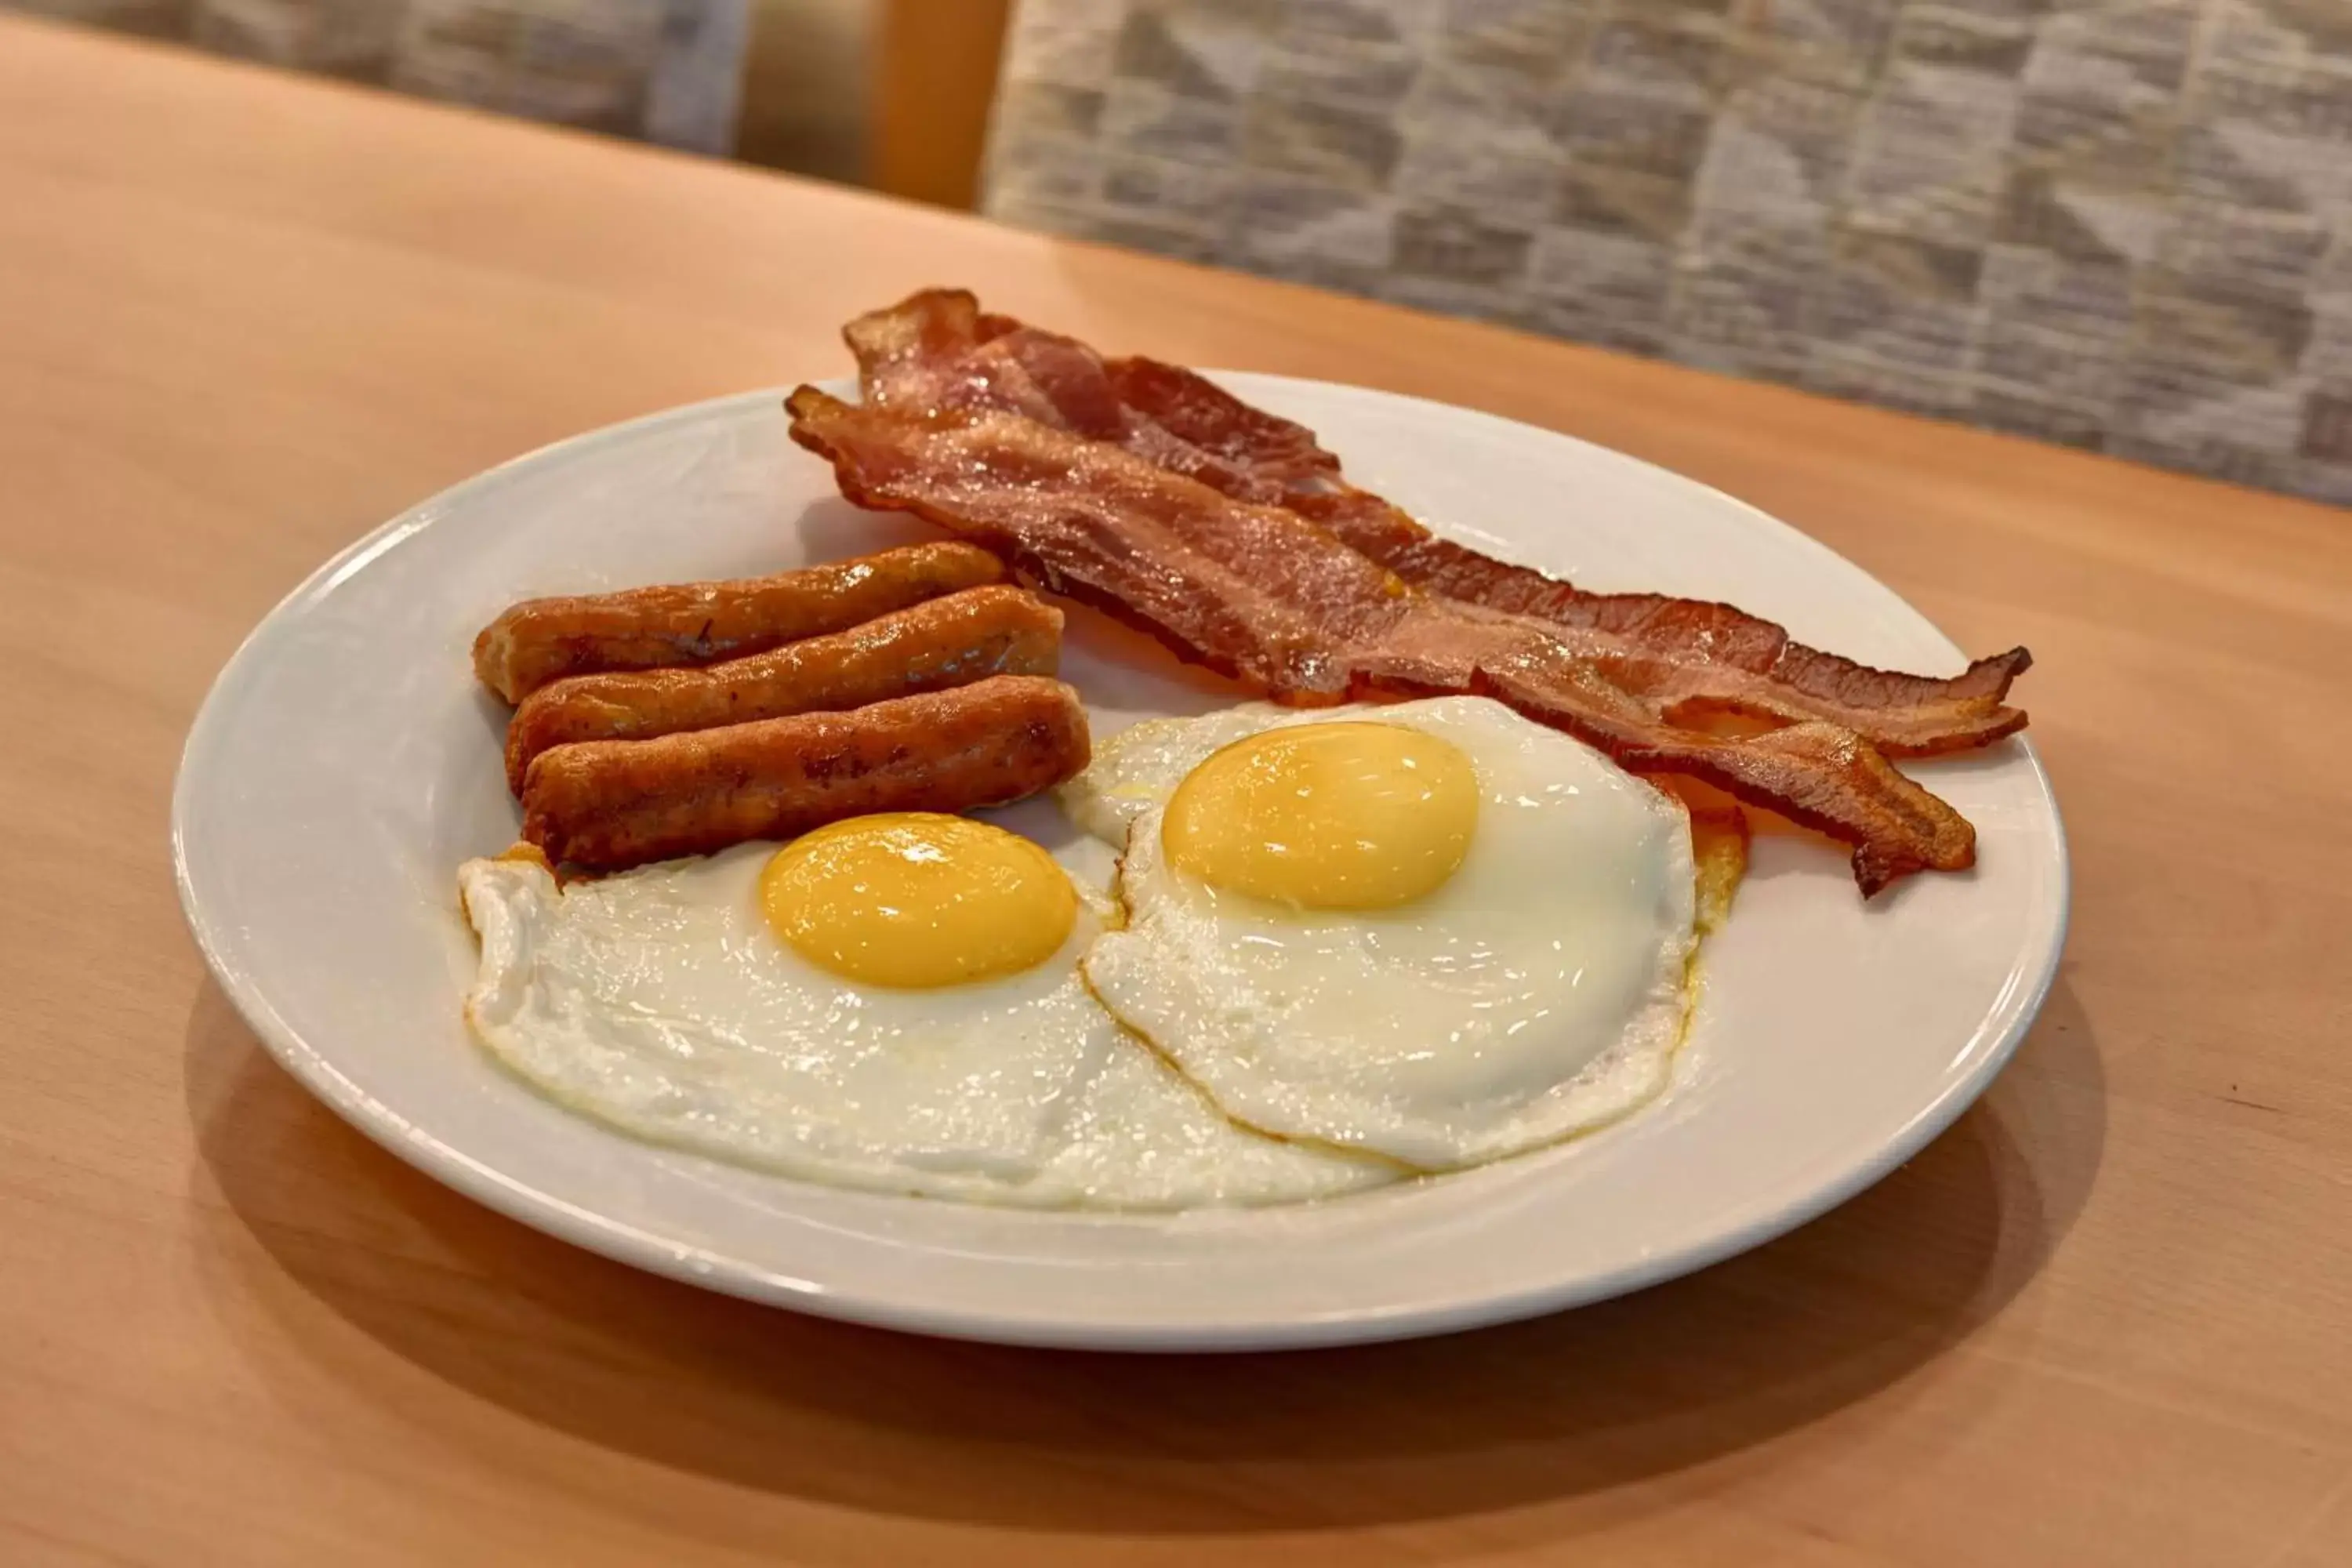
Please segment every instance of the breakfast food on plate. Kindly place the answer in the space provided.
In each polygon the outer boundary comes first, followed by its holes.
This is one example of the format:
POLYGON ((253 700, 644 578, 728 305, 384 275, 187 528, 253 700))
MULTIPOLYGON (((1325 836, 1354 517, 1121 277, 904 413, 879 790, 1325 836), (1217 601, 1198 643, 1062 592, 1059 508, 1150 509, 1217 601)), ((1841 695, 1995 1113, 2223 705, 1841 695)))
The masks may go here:
POLYGON ((1814 721, 1742 737, 1674 724, 1543 623, 1419 591, 1291 510, 1239 502, 1106 442, 1088 442, 1024 417, 993 412, 905 413, 853 405, 805 386, 792 396, 795 438, 833 459, 845 495, 865 506, 909 510, 996 551, 1041 586, 1134 621, 1187 657, 1242 679, 1287 705, 1323 705, 1366 694, 1486 694, 1601 748, 1630 769, 1695 775, 1852 844, 1856 879, 1867 893, 1916 869, 1961 869, 1973 862, 1974 829, 1946 804, 1906 778, 1852 731, 1814 721))
MULTIPOLYGON (((623 1131, 740 1163, 840 1185, 1018 1205, 1144 1210, 1293 1202, 1362 1190, 1546 1144, 1624 1113, 1657 1092, 1687 1016, 1696 931, 1691 841, 1681 805, 1573 742, 1480 699, 1299 714, 1261 704, 1130 729, 1062 792, 1076 822, 1125 849, 1118 904, 1076 884, 1043 847, 994 825, 927 811, 856 816, 792 838, 564 883, 527 853, 470 861, 459 871, 463 906, 482 946, 465 1015, 488 1050, 561 1103, 623 1131)), ((1712 834, 1696 882, 1724 898, 1738 874, 1738 840, 1712 834)))
POLYGON ((1684 1024, 1696 921, 1693 846, 1683 806, 1581 744, 1481 698, 1454 697, 1302 713, 1263 705, 1127 730, 1064 793, 1076 820, 1124 847, 1118 890, 1129 920, 1089 947, 1081 966, 1097 996, 1232 1115, 1258 1130, 1384 1154, 1423 1170, 1457 1169, 1544 1145, 1625 1114, 1663 1089, 1684 1024))
POLYGON ((878 407, 998 409, 1111 444, 1234 498, 1298 510, 1410 583, 1444 596, 1542 619, 1573 634, 1577 648, 1607 664, 1613 681, 1694 718, 1714 709, 1792 721, 1820 719, 1854 731, 1887 755, 1925 755, 1979 745, 2024 727, 2025 714, 2004 704, 2008 687, 2032 662, 2023 647, 1979 660, 1958 677, 1931 678, 1878 670, 1792 641, 1782 627, 1727 605, 1647 594, 1595 594, 1434 535, 1400 509, 1343 479, 1339 462, 1304 426, 1255 408, 1186 368, 1137 357, 1105 360, 1082 343, 980 309, 968 291, 930 289, 848 323, 844 335, 859 363, 863 400, 878 407))
POLYGON ((528 858, 476 859, 459 874, 466 912, 481 938, 481 966, 464 1005, 476 1034, 502 1062, 565 1106, 629 1132, 719 1157, 833 1184, 1024 1205, 1153 1208, 1295 1201, 1391 1183, 1409 1173, 1388 1162, 1278 1141, 1238 1127, 1114 1021, 1085 990, 1076 962, 1114 913, 1098 892, 1080 892, 1043 849, 1003 829, 956 816, 860 817, 784 846, 755 845, 564 886, 528 858))
POLYGON ((798 639, 841 631, 928 599, 1003 579, 1003 568, 986 553, 951 541, 909 546, 763 578, 647 587, 607 594, 534 599, 513 605, 480 632, 473 647, 474 668, 482 683, 510 704, 561 676, 690 665, 759 652, 798 639))
POLYGON ((811 711, 847 710, 896 697, 965 685, 998 674, 1053 675, 1058 665, 1063 614, 1024 590, 999 584, 966 589, 870 620, 849 630, 789 643, 767 652, 707 666, 573 676, 541 687, 521 701, 509 724, 506 755, 509 785, 520 797, 530 761, 552 746, 585 741, 645 739, 811 711))
POLYGON ((1885 759, 1987 744, 2026 721, 2004 699, 2030 658, 2021 648, 1944 679, 1881 672, 1790 641, 1779 626, 1727 606, 1642 595, 1594 595, 1438 539, 1402 511, 1340 479, 1338 461, 1302 427, 1250 407, 1188 370, 1140 359, 1105 361, 1084 344, 980 310, 969 293, 933 289, 853 322, 845 333, 860 364, 863 407, 803 387, 790 401, 795 438, 833 461, 845 495, 865 506, 911 511, 995 551, 1025 577, 1139 624, 1184 656, 1248 680, 1281 702, 1308 704, 1375 692, 1481 691, 1591 742, 1639 773, 1693 774, 1853 845, 1855 877, 1867 894, 1916 869, 1960 869, 1973 862, 1973 828, 1885 759), (1776 726, 1760 734, 1725 734, 1713 721, 1728 713, 1776 726))
POLYGON ((1971 826, 1887 761, 1983 745, 2025 724, 2006 694, 2030 660, 2021 648, 1944 679, 1876 670, 1795 642, 1778 626, 1724 605, 1583 590, 1450 542, 1348 479, 1307 429, 1252 408, 1186 369, 1096 353, 936 289, 850 324, 863 402, 802 386, 788 401, 793 438, 827 459, 849 500, 929 519, 958 538, 761 579, 527 602, 476 640, 479 679, 513 703, 505 763, 523 812, 519 847, 460 868, 463 907, 481 942, 465 1015, 490 1052, 562 1104, 639 1136, 836 1185, 1021 1205, 1146 1210, 1312 1200, 1546 1149, 1624 1116, 1664 1092, 1695 1008, 1698 944, 1725 920, 1747 862, 1746 801, 1843 839, 1865 894, 1909 872, 1971 864, 1971 826), (1112 613, 1268 698, 1193 719, 1146 721, 1095 749, 1079 694, 1056 679, 1064 615, 1006 575, 1112 613), (1069 819, 1118 857, 1108 890, 1003 825, 958 815, 1055 789, 1069 819))
POLYGON ((1070 687, 1049 678, 1007 675, 953 689, 877 702, 845 712, 816 712, 640 740, 578 742, 542 752, 530 765, 523 790, 523 838, 556 864, 607 870, 722 848, 752 838, 786 837, 850 816, 908 810, 958 811, 1016 801, 1069 778, 1087 763, 1090 743, 1084 708, 1070 687))

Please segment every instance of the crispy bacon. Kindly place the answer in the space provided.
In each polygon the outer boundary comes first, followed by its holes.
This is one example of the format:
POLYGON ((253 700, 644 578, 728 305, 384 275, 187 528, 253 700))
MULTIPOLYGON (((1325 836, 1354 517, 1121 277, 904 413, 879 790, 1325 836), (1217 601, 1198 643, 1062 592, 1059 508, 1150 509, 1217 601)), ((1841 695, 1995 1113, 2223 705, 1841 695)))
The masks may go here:
POLYGON ((1982 745, 2025 727, 2026 714, 2004 704, 2009 686, 2032 662, 2023 647, 1978 661, 1958 678, 1930 678, 1881 670, 1794 642, 1780 626, 1726 605, 1646 594, 1597 594, 1441 538, 1393 505, 1343 480, 1338 461, 1305 427, 1252 407, 1190 370, 1141 358, 1103 360, 1084 343, 982 311, 969 292, 932 289, 851 322, 845 334, 858 359, 866 400, 898 409, 1002 409, 1096 440, 1113 442, 1160 468, 1192 478, 1239 500, 1286 507, 1315 520, 1357 551, 1432 594, 1553 623, 1619 687, 1647 699, 1664 717, 1694 724, 1727 712, 1784 724, 1823 721, 1857 732, 1885 754, 1927 755, 1982 745))
POLYGON ((1294 496, 1286 504, 1325 525, 1353 548, 1433 593, 1544 620, 1578 634, 1578 645, 1601 662, 1615 682, 1651 699, 1671 721, 1702 723, 1719 711, 1793 723, 1825 721, 1858 733, 1884 754, 1919 757, 1982 746, 2026 727, 2027 714, 2003 701, 2011 684, 2032 662, 2023 647, 1975 661, 1958 677, 1931 678, 1882 670, 1795 642, 1780 626, 1727 605, 1654 595, 1591 593, 1525 567, 1504 563, 1435 534, 1390 503, 1352 488, 1326 495, 1294 496))
POLYGON ((1036 584, 1144 627, 1183 656, 1253 683, 1278 700, 1308 705, 1371 693, 1484 692, 1595 744, 1638 771, 1694 774, 1852 844, 1855 877, 1866 894, 1915 869, 1961 869, 1973 862, 1974 829, 1949 806, 1905 777, 1850 730, 1807 721, 1745 739, 1709 734, 1664 722, 1650 701, 1622 688, 1558 626, 1422 591, 1290 509, 1242 500, 1112 442, 961 397, 969 379, 857 407, 805 386, 789 399, 794 439, 832 461, 844 496, 864 507, 910 511, 992 550, 1036 584))

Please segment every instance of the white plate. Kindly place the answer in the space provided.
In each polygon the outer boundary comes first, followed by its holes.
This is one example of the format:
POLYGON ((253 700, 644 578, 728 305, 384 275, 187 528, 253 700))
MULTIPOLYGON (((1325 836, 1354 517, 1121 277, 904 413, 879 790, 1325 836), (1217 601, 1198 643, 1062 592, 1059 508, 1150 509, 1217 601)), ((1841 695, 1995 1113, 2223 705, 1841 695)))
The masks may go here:
MULTIPOLYGON (((496 1068, 462 1029, 457 1002, 474 956, 453 892, 457 863, 510 842, 518 821, 499 765, 503 710, 471 682, 467 653, 474 630, 519 595, 772 571, 924 536, 919 524, 856 511, 836 498, 826 466, 791 445, 776 393, 689 406, 578 437, 475 478, 391 522, 319 571, 268 617, 222 672, 189 737, 174 800, 174 848, 186 917, 221 984, 278 1059, 343 1117, 435 1177, 530 1225, 632 1264, 740 1295, 861 1321, 994 1341, 1094 1347, 1254 1348, 1363 1341, 1453 1330, 1569 1307, 1664 1279, 1764 1241, 1854 1194, 1918 1150, 1982 1091, 2021 1037, 2056 972, 2069 897, 2062 829, 2046 778, 2025 744, 1913 770, 1977 824, 1981 864, 1972 875, 1919 877, 1865 906, 1839 853, 1795 837, 1761 839, 1734 918, 1709 948, 1701 1015, 1667 1099, 1614 1129, 1547 1152, 1456 1176, 1300 1208, 1144 1217, 1022 1212, 832 1191, 636 1143, 560 1110, 496 1068)), ((1231 374, 1234 392, 1317 429, 1358 479, 1447 531, 1596 587, 1656 589, 1739 603, 1816 645, 1892 668, 1956 669, 1958 651, 1887 589, 1830 552, 1745 504, 1621 454, 1476 413, 1342 386, 1231 374)), ((1135 637, 1079 615, 1066 665, 1105 734, 1145 713, 1202 710, 1235 698, 1135 637)))

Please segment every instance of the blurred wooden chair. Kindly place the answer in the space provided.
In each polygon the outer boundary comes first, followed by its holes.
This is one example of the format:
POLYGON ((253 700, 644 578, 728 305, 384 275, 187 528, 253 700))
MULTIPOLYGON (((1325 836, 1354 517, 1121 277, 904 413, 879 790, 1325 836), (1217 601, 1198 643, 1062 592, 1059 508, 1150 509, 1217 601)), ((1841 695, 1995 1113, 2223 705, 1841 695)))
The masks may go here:
POLYGON ((17 9, 188 43, 215 53, 385 86, 396 90, 709 153, 725 153, 733 148, 740 68, 748 28, 749 0, 0 0, 17 9))

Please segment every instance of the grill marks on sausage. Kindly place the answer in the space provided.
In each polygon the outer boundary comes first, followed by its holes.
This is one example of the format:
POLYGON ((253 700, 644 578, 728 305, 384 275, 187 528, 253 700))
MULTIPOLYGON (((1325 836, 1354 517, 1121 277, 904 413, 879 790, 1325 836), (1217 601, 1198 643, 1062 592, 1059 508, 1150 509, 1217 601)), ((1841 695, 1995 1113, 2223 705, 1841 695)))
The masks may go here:
POLYGON ((578 676, 554 681, 526 697, 509 724, 505 755, 509 785, 520 797, 530 761, 552 746, 597 740, 638 740, 814 710, 845 710, 887 699, 965 685, 995 674, 1052 675, 1057 668, 1063 614, 1023 589, 1001 584, 962 590, 872 620, 847 631, 805 639, 758 655, 696 668, 578 676))
POLYGON ((532 599, 512 606, 479 632, 473 647, 474 668, 484 685, 511 704, 557 679, 589 673, 688 666, 759 652, 807 637, 836 633, 931 598, 1002 580, 1003 567, 985 552, 954 542, 934 542, 761 578, 655 586, 606 594, 532 599))
POLYGON ((636 741, 584 742, 552 748, 530 763, 523 789, 524 838, 557 864, 600 871, 715 850, 752 838, 787 838, 843 818, 879 812, 916 810, 955 812, 1012 802, 1063 782, 1085 767, 1090 753, 1085 710, 1073 689, 1050 678, 1007 675, 946 690, 892 699, 845 712, 814 712, 636 741))
POLYGON ((846 816, 892 810, 957 811, 1018 799, 1071 777, 1088 759, 1087 720, 1076 693, 1056 679, 1063 612, 1010 583, 995 554, 961 541, 926 543, 762 579, 668 586, 518 605, 483 630, 474 652, 483 683, 519 704, 508 728, 508 781, 524 806, 523 840, 559 868, 602 872, 762 837, 786 837, 846 816))

